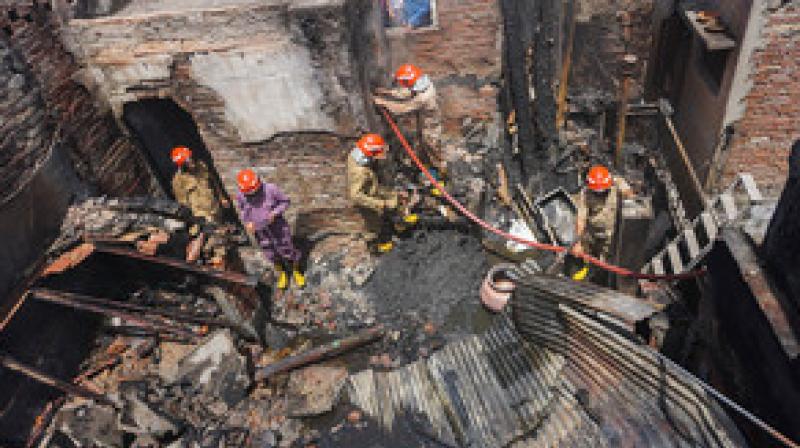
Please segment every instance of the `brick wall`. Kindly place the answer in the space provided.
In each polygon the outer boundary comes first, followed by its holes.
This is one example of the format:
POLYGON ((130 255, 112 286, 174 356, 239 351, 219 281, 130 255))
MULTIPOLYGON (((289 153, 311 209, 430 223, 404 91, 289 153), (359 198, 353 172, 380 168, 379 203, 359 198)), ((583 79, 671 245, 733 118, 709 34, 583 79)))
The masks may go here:
MULTIPOLYGON (((59 129, 63 146, 67 148, 70 159, 82 180, 96 187, 101 193, 121 196, 149 192, 153 187, 152 179, 138 151, 120 131, 110 112, 98 108, 95 100, 86 88, 77 82, 79 66, 60 43, 56 24, 50 11, 42 5, 35 6, 22 1, 4 5, 0 3, 0 27, 6 30, 10 44, 23 58, 34 80, 40 87, 44 108, 25 114, 40 117, 52 129, 59 129)), ((12 109, 6 109, 8 113, 16 115, 12 109)), ((46 146, 48 142, 42 139, 41 145, 46 146)), ((2 117, 5 122, 10 117, 2 117)))
POLYGON ((236 194, 235 174, 242 168, 251 167, 285 190, 294 201, 288 217, 329 216, 337 210, 348 220, 344 162, 352 143, 366 126, 360 80, 353 68, 348 18, 341 2, 320 2, 308 9, 286 1, 216 8, 105 17, 93 20, 71 20, 68 25, 68 39, 114 109, 120 114, 125 103, 147 98, 170 98, 191 115, 230 195, 236 194))
POLYGON ((772 193, 778 194, 786 178, 788 166, 787 158, 793 142, 800 137, 800 5, 794 2, 769 13, 766 25, 762 33, 762 45, 753 56, 752 88, 745 100, 746 108, 744 116, 735 126, 735 134, 728 152, 728 159, 723 171, 723 185, 733 178, 739 170, 753 173, 760 185, 772 193))
POLYGON ((435 83, 443 116, 445 132, 449 137, 456 139, 461 136, 461 122, 467 117, 479 120, 489 120, 497 108, 497 90, 495 86, 499 81, 501 71, 502 19, 498 0, 436 0, 437 27, 410 31, 387 30, 386 39, 388 47, 387 71, 393 74, 393 69, 403 63, 414 63, 431 75, 435 83))

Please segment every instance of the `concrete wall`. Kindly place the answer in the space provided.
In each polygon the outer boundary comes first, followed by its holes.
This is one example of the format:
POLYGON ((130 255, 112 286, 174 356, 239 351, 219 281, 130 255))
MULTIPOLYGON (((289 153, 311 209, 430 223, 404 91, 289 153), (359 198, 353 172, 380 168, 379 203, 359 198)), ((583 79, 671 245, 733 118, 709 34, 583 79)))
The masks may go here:
MULTIPOLYGON (((737 42, 737 47, 728 54, 725 60, 725 70, 718 85, 714 82, 702 62, 704 50, 704 44, 698 36, 692 33, 691 46, 685 62, 682 87, 676 98, 674 119, 676 127, 688 151, 693 165, 701 182, 705 182, 710 172, 715 149, 719 141, 728 100, 737 66, 737 62, 747 26, 752 0, 730 0, 716 2, 710 9, 719 11, 721 19, 726 25, 732 38, 737 42)), ((674 168, 673 172, 681 172, 674 168)))
MULTIPOLYGON (((800 98, 800 83, 795 75, 798 71, 799 49, 797 32, 800 15, 796 2, 774 2, 767 0, 731 0, 727 1, 709 1, 708 9, 719 11, 737 45, 728 55, 719 87, 715 87, 701 63, 702 42, 687 29, 667 37, 661 36, 662 44, 676 49, 667 60, 651 60, 655 71, 670 72, 660 86, 676 107, 676 125, 701 181, 712 191, 724 187, 741 171, 752 172, 768 196, 777 194, 786 177, 786 157, 792 142, 800 136, 800 110, 797 105, 800 98), (730 126, 733 132, 729 142, 719 142, 723 130, 730 126), (679 40, 687 35, 689 42, 679 40)), ((676 154, 671 154, 673 171, 685 197, 694 195, 683 166, 676 154)))

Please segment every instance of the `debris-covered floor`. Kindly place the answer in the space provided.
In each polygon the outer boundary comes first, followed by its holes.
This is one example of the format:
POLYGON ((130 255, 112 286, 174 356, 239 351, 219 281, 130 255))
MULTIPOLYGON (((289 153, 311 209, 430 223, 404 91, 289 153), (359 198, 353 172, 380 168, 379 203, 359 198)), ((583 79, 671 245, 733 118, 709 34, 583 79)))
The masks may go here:
MULTIPOLYGON (((225 236, 225 244, 239 253, 253 275, 228 278, 187 267, 156 264, 139 256, 165 257, 178 255, 187 240, 185 216, 167 200, 114 201, 92 200, 73 208, 62 230, 62 238, 53 245, 49 267, 28 298, 38 306, 92 316, 95 322, 87 334, 85 359, 76 351, 72 375, 81 391, 109 398, 105 404, 90 396, 53 399, 37 419, 33 434, 42 437, 42 446, 311 446, 332 428, 381 435, 358 409, 340 400, 348 376, 363 370, 389 371, 427 357, 447 343, 487 329, 491 317, 475 299, 489 262, 476 235, 456 230, 417 229, 406 233, 392 252, 379 258, 370 256, 363 241, 356 236, 334 235, 314 242, 308 255, 307 288, 270 293, 266 287, 249 287, 252 278, 270 277, 234 232, 225 236), (264 368, 319 347, 346 345, 349 337, 371 332, 372 336, 329 359, 314 357, 295 370, 265 373, 264 368), (245 291, 260 294, 265 310, 247 309, 235 296, 245 291), (253 328, 266 341, 262 345, 253 334, 253 328)), ((18 359, 31 361, 21 352, 18 359)))

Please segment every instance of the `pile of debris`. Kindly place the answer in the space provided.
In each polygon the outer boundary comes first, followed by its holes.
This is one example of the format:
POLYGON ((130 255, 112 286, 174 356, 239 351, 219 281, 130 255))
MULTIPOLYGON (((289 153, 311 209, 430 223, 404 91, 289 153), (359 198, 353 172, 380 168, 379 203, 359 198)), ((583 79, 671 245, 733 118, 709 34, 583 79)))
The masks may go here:
POLYGON ((484 312, 474 298, 488 262, 476 236, 451 230, 417 230, 400 240, 395 251, 379 259, 370 257, 363 240, 349 236, 330 236, 314 243, 309 257, 307 289, 272 293, 258 280, 264 277, 263 264, 246 258, 246 242, 236 230, 220 234, 230 259, 225 264, 239 269, 228 271, 182 261, 190 238, 191 216, 171 201, 151 199, 109 200, 100 198, 87 201, 70 209, 59 239, 52 245, 48 267, 29 292, 30 300, 50 306, 67 308, 100 317, 95 345, 73 382, 69 398, 59 397, 41 413, 31 439, 41 439, 40 446, 292 446, 314 442, 323 432, 301 419, 338 409, 330 426, 363 429, 365 424, 352 407, 336 406, 348 376, 370 366, 384 371, 424 357, 454 338, 477 331, 484 312))

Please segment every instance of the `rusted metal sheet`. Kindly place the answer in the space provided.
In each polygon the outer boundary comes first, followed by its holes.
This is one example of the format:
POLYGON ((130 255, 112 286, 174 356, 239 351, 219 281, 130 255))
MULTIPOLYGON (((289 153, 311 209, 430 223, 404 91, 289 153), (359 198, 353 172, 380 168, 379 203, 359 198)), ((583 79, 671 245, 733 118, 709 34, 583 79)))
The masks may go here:
POLYGON ((488 332, 448 344, 429 358, 390 372, 363 371, 350 377, 348 388, 349 399, 389 433, 401 427, 426 428, 427 437, 433 438, 443 446, 502 447, 671 446, 746 446, 736 428, 716 402, 693 377, 596 317, 590 309, 550 302, 542 303, 538 317, 525 332, 533 337, 523 340, 508 317, 500 314, 488 332))
MULTIPOLYGON (((663 310, 662 305, 649 302, 609 289, 598 286, 588 282, 578 282, 550 276, 538 275, 529 275, 521 266, 515 274, 519 287, 528 289, 527 294, 537 294, 548 299, 565 303, 571 303, 601 312, 620 320, 632 332, 635 328, 636 324, 663 310)), ((522 302, 521 307, 526 305, 522 302)))

